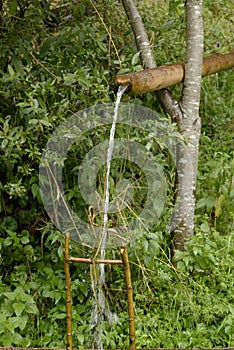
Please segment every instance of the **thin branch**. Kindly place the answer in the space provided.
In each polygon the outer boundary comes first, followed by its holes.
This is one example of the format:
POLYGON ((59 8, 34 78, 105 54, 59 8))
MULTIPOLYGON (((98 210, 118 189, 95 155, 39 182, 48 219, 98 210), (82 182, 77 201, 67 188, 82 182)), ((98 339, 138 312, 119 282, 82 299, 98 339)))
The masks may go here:
POLYGON ((137 46, 139 52, 140 52, 142 63, 144 68, 152 68, 156 67, 156 63, 151 48, 150 42, 147 35, 145 28, 140 15, 136 6, 133 0, 123 0, 123 5, 132 28, 137 46))
MULTIPOLYGON (((133 0, 122 0, 125 10, 133 31, 138 50, 140 53, 143 67, 147 69, 156 67, 156 61, 154 57, 153 52, 151 48, 150 40, 149 40, 143 23, 141 17, 135 4, 133 0)), ((158 98, 166 113, 167 113, 175 120, 181 117, 181 113, 180 108, 178 102, 174 99, 169 91, 164 89, 158 92, 157 93, 158 98)))
POLYGON ((43 64, 38 60, 32 52, 28 50, 28 53, 32 56, 36 63, 37 64, 39 65, 50 74, 53 78, 58 79, 58 77, 43 64))
POLYGON ((106 25, 104 21, 102 16, 100 14, 97 8, 92 0, 90 0, 90 2, 98 16, 106 31, 109 37, 109 39, 114 48, 116 55, 121 66, 121 60, 119 56, 118 51, 114 42, 110 31, 106 25))

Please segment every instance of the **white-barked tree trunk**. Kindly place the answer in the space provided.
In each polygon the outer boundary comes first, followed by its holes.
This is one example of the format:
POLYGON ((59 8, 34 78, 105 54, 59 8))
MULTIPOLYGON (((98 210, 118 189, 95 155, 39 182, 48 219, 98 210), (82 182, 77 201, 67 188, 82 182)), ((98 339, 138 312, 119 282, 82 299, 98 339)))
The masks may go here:
MULTIPOLYGON (((199 108, 202 70, 203 44, 202 0, 186 0, 186 52, 185 75, 182 98, 180 102, 176 101, 172 96, 169 91, 165 89, 157 92, 158 97, 164 109, 177 123, 185 139, 186 144, 179 143, 177 146, 177 177, 176 200, 175 207, 171 222, 171 233, 173 237, 173 249, 183 250, 185 241, 189 237, 193 236, 194 226, 195 197, 199 142, 201 126, 201 121, 199 115, 199 108)), ((122 0, 127 15, 133 31, 138 50, 140 52, 142 64, 144 68, 152 68, 156 67, 156 63, 145 28, 140 15, 133 0, 122 0)))

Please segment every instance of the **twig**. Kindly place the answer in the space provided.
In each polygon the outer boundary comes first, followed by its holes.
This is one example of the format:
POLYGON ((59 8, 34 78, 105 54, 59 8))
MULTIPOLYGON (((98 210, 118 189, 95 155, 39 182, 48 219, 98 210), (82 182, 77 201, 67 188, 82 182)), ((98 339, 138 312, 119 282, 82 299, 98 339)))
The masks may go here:
POLYGON ((38 65, 39 65, 44 69, 54 78, 58 79, 59 78, 44 65, 40 62, 30 50, 28 50, 28 53, 31 55, 38 65))
POLYGON ((90 2, 98 16, 106 31, 109 37, 109 39, 113 46, 117 57, 119 61, 119 62, 121 66, 121 61, 120 57, 118 53, 118 51, 114 42, 112 38, 111 32, 110 31, 104 21, 104 20, 100 14, 97 8, 92 0, 90 0, 90 2))

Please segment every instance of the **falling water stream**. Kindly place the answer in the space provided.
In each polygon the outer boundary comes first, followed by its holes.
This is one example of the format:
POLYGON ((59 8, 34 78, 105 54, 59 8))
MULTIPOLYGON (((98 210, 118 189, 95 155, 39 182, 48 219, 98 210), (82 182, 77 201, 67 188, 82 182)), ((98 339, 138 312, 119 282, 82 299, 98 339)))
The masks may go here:
MULTIPOLYGON (((103 290, 103 288, 105 281, 105 264, 99 264, 99 272, 100 272, 98 284, 97 297, 97 302, 92 311, 91 320, 91 324, 95 329, 94 337, 95 337, 94 341, 97 348, 103 350, 103 344, 102 340, 103 330, 103 322, 105 318, 109 323, 117 322, 117 315, 111 312, 103 290)), ((108 222, 109 200, 110 194, 109 183, 109 179, 111 167, 111 162, 113 153, 114 145, 115 132, 118 115, 118 111, 121 98, 128 86, 119 86, 115 103, 112 126, 110 131, 109 144, 107 155, 107 168, 105 188, 105 197, 104 210, 103 227, 100 245, 100 251, 101 259, 105 260, 106 247, 108 236, 108 222)))
MULTIPOLYGON (((109 200, 110 192, 109 188, 110 184, 109 183, 109 179, 111 167, 111 162, 113 153, 115 132, 118 115, 119 103, 120 105, 121 98, 123 94, 127 88, 127 86, 119 86, 119 88, 117 94, 117 98, 115 103, 113 119, 112 126, 110 132, 109 145, 107 155, 107 165, 106 182, 104 211, 103 228, 103 232, 101 240, 101 259, 105 259, 105 253, 107 240, 108 230, 107 231, 108 225, 108 220, 109 200)), ((105 279, 104 264, 100 264, 100 278, 102 283, 104 283, 105 279)))

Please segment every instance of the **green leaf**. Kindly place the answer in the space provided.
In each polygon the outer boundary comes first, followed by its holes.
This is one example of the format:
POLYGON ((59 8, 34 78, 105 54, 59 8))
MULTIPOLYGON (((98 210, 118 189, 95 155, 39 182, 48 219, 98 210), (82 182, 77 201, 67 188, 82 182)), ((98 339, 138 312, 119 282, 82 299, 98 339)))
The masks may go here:
POLYGON ((22 337, 18 332, 14 332, 13 343, 14 344, 21 344, 22 338, 22 337))
POLYGON ((36 305, 37 304, 27 302, 25 305, 25 312, 27 312, 33 314, 38 314, 38 309, 36 305))
POLYGON ((18 5, 17 1, 11 1, 7 3, 9 7, 9 12, 11 16, 14 16, 16 14, 18 5))
POLYGON ((97 43, 99 47, 103 53, 107 53, 108 51, 108 50, 105 44, 101 41, 97 40, 97 43))
POLYGON ((130 69, 128 68, 122 68, 124 69, 120 69, 118 72, 118 75, 128 73, 130 72, 130 69))
POLYGON ((33 195, 33 198, 36 198, 40 192, 39 187, 37 183, 33 183, 31 186, 31 190, 33 195))
POLYGON ((66 313, 58 312, 57 312, 53 314, 53 317, 55 320, 64 319, 66 318, 66 313))
POLYGON ((23 230, 22 229, 21 234, 22 235, 21 242, 25 244, 25 242, 27 243, 29 242, 29 231, 27 230, 23 230), (26 241, 24 239, 27 239, 27 242, 26 241), (22 240, 23 240, 24 240, 23 242, 22 240))
POLYGON ((9 140, 7 139, 3 139, 2 143, 1 144, 1 148, 4 149, 6 148, 9 142, 9 140))
POLYGON ((25 301, 25 302, 30 300, 33 299, 30 295, 26 294, 21 286, 20 286, 16 288, 14 292, 15 296, 15 300, 20 301, 25 301))
POLYGON ((20 302, 15 302, 17 303, 13 303, 13 308, 15 312, 16 315, 19 316, 21 315, 25 307, 25 304, 20 302))
POLYGON ((168 20, 163 26, 161 30, 164 32, 167 31, 171 30, 175 25, 176 21, 173 17, 172 19, 168 20))
POLYGON ((137 52, 132 58, 131 63, 134 67, 139 61, 140 52, 137 52))
POLYGON ((1 344, 6 347, 10 347, 12 346, 14 342, 14 338, 13 334, 8 331, 7 331, 5 335, 4 333, 1 337, 1 344))
POLYGON ((15 300, 15 293, 13 292, 6 292, 4 293, 3 293, 8 299, 12 301, 15 300))
POLYGON ((18 322, 19 318, 17 317, 12 317, 8 319, 8 323, 6 325, 6 329, 7 329, 12 333, 14 332, 15 328, 19 327, 18 326, 18 322))
POLYGON ((15 74, 14 70, 9 63, 8 67, 8 71, 11 78, 13 78, 13 77, 15 74))
POLYGON ((144 248, 144 251, 145 253, 148 249, 148 243, 149 245, 148 240, 145 239, 145 241, 144 239, 142 243, 144 248))
POLYGON ((208 259, 214 263, 216 262, 216 260, 213 254, 210 253, 210 255, 209 253, 207 257, 210 258, 208 259))
POLYGON ((220 195, 217 199, 216 197, 215 204, 215 217, 217 218, 221 215, 223 208, 224 203, 225 201, 225 197, 224 195, 220 195))
POLYGON ((5 314, 4 316, 3 312, 1 315, 0 313, 0 334, 4 333, 5 331, 5 326, 7 322, 7 319, 5 314))
POLYGON ((18 317, 13 317, 12 319, 12 323, 16 329, 18 326, 21 330, 21 331, 25 329, 28 319, 28 316, 27 315, 23 315, 22 317, 22 315, 18 317))
POLYGON ((40 122, 41 124, 49 127, 53 125, 49 122, 43 119, 40 119, 40 122))
POLYGON ((77 338, 79 342, 79 345, 83 345, 84 341, 84 335, 82 334, 78 334, 77 338))
POLYGON ((9 130, 9 119, 5 120, 5 121, 3 125, 3 130, 5 134, 8 134, 9 130))
POLYGON ((17 57, 18 56, 13 55, 12 58, 12 62, 15 69, 17 73, 18 73, 22 76, 24 76, 24 67, 22 63, 22 60, 17 57))
POLYGON ((210 231, 210 228, 207 222, 203 223, 202 223, 200 227, 201 231, 207 233, 210 231))
POLYGON ((159 217, 160 215, 161 214, 164 207, 164 200, 159 199, 161 198, 156 198, 153 203, 153 207, 159 217))

